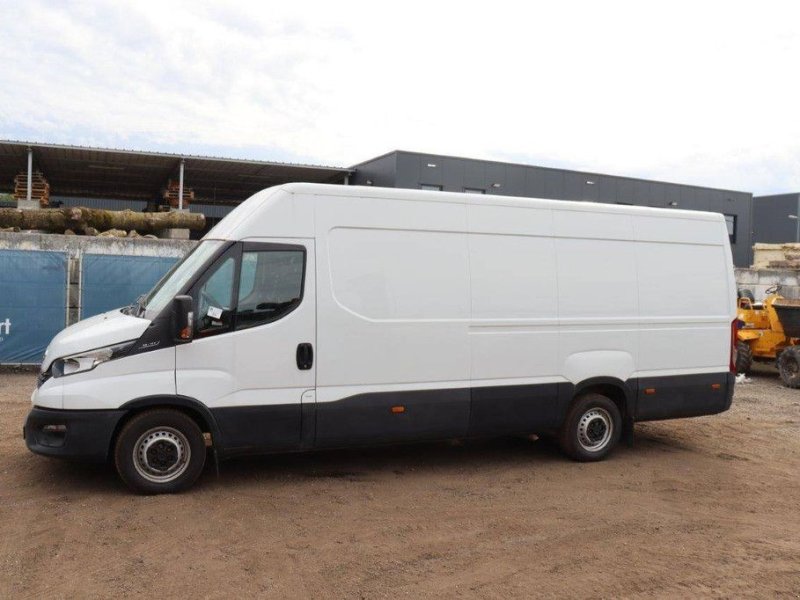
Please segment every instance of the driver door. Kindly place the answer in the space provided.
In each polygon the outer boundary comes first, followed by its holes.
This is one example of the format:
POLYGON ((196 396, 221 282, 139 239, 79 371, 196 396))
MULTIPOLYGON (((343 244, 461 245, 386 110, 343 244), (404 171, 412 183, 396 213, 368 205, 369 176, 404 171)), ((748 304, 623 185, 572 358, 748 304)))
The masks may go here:
POLYGON ((219 256, 192 288, 195 328, 193 342, 176 347, 176 384, 178 394, 199 400, 209 407, 217 422, 222 440, 216 440, 227 452, 259 452, 300 448, 304 435, 313 435, 313 410, 303 422, 302 398, 313 399, 316 373, 314 351, 316 347, 314 241, 310 240, 282 240, 278 243, 249 241, 236 243, 219 256))

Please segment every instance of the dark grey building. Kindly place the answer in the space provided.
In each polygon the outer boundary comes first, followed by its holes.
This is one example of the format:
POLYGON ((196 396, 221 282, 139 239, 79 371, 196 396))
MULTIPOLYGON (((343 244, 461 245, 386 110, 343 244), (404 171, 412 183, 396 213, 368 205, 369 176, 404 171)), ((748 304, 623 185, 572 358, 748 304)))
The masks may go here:
POLYGON ((728 223, 735 266, 750 266, 752 257, 752 213, 753 199, 750 193, 559 169, 403 151, 395 151, 353 166, 350 184, 419 189, 425 189, 598 202, 710 211, 724 214, 728 223))
POLYGON ((800 193, 774 195, 755 197, 753 201, 753 243, 777 243, 800 242, 800 193))

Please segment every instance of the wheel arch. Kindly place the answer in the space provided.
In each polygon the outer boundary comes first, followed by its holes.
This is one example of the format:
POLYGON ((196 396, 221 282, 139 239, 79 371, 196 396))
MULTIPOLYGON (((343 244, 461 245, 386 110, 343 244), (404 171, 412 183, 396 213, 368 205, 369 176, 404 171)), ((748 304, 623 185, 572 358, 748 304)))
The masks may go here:
POLYGON ((160 408, 169 408, 179 410, 194 420, 203 432, 210 432, 212 439, 212 446, 216 452, 220 450, 220 437, 218 425, 211 411, 203 404, 194 398, 178 395, 153 395, 138 398, 128 401, 119 408, 125 413, 117 423, 111 437, 109 448, 109 457, 113 451, 118 435, 127 422, 136 415, 149 409, 160 408))
POLYGON ((635 414, 636 398, 636 394, 635 383, 623 381, 613 377, 593 377, 580 382, 575 385, 572 397, 570 401, 570 405, 578 398, 582 395, 588 393, 598 393, 607 397, 615 403, 620 411, 623 420, 633 419, 635 414))

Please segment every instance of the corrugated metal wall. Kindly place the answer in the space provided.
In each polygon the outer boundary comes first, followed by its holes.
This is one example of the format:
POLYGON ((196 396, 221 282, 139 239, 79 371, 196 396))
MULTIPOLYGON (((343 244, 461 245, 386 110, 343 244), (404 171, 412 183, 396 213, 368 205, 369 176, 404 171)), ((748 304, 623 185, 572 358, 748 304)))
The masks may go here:
POLYGON ((0 331, 0 364, 38 364, 41 360, 50 339, 65 326, 68 281, 67 276, 68 255, 64 252, 10 250, 0 249, 0 331))
POLYGON ((97 254, 83 254, 81 262, 81 305, 80 318, 84 319, 116 308, 133 304, 140 295, 148 292, 171 267, 177 262, 178 258, 174 257, 140 256, 128 256, 97 254))
POLYGON ((82 206, 87 208, 100 209, 121 210, 128 209, 138 211, 143 210, 146 206, 146 202, 134 200, 122 200, 95 198, 76 198, 70 197, 52 196, 51 201, 59 201, 63 203, 63 206, 70 207, 82 206))

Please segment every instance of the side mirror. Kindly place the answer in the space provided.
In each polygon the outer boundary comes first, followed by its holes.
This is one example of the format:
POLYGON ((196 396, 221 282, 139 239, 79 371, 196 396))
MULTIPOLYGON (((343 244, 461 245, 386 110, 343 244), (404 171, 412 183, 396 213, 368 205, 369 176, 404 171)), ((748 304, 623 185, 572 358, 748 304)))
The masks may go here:
POLYGON ((190 295, 180 295, 173 298, 173 336, 176 344, 188 343, 192 341, 194 328, 193 301, 190 295))

